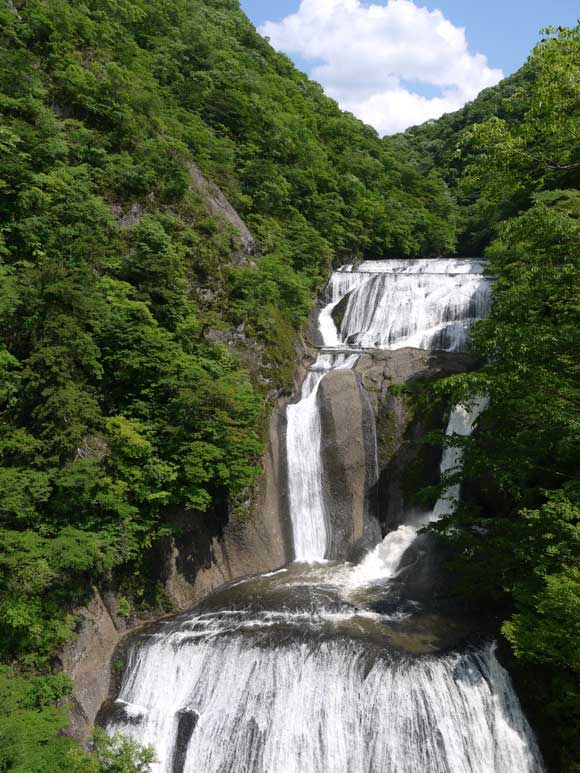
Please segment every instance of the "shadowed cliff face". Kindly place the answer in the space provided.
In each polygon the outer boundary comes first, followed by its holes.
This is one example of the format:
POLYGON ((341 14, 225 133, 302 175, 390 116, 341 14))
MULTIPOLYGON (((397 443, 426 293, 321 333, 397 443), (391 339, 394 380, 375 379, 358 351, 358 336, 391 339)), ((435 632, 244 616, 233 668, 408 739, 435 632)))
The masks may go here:
POLYGON ((414 496, 421 487, 438 483, 442 448, 419 442, 432 430, 444 430, 449 406, 442 404, 433 405, 428 412, 418 412, 412 396, 392 387, 426 384, 455 373, 467 371, 474 366, 473 358, 466 353, 437 351, 433 352, 408 348, 389 352, 374 350, 361 355, 355 369, 361 384, 366 390, 376 418, 377 454, 379 473, 376 496, 377 512, 383 534, 402 523, 406 513, 416 507, 414 496))

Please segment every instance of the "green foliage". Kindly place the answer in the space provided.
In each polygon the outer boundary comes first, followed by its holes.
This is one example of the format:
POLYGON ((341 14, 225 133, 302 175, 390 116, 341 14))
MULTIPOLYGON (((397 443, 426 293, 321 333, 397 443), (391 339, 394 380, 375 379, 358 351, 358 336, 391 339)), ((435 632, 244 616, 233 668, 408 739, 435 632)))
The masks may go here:
MULTIPOLYGON (((419 169, 425 172, 435 169, 448 184, 453 198, 459 206, 456 216, 458 223, 458 253, 467 256, 480 255, 493 237, 495 228, 500 221, 517 213, 521 207, 527 204, 525 193, 513 178, 505 176, 495 196, 470 175, 465 174, 467 169, 474 171, 474 160, 480 161, 480 151, 473 140, 474 136, 487 122, 515 126, 521 121, 528 107, 530 91, 534 76, 533 66, 528 63, 517 72, 494 87, 486 89, 473 101, 458 111, 428 122, 389 139, 395 151, 415 160, 419 169)), ((501 172, 495 160, 490 160, 490 180, 501 172)))
POLYGON ((66 727, 68 720, 64 707, 57 708, 57 703, 68 695, 70 688, 69 680, 62 675, 25 678, 18 676, 8 667, 0 666, 0 770, 16 773, 53 773, 56 769, 68 773, 80 773, 83 769, 75 760, 77 752, 72 741, 62 736, 61 731, 66 727))
POLYGON ((548 29, 544 31, 545 37, 532 52, 527 66, 533 74, 532 86, 524 93, 516 92, 513 99, 522 101, 525 96, 525 111, 516 122, 512 117, 502 118, 495 116, 471 128, 465 140, 468 151, 472 148, 474 155, 466 170, 468 180, 499 200, 511 188, 527 192, 531 190, 576 187, 580 180, 580 158, 578 149, 580 140, 579 102, 580 92, 578 77, 580 70, 580 28, 548 29))
POLYGON ((96 764, 92 761, 95 773, 148 773, 156 759, 155 753, 152 747, 143 747, 136 742, 119 734, 110 737, 100 729, 96 729, 94 736, 94 753, 97 760, 96 764))
POLYGON ((235 3, 218 0, 98 0, 89 4, 62 0, 18 0, 0 5, 0 615, 0 657, 43 669, 76 626, 71 610, 86 600, 93 585, 105 582, 122 592, 121 615, 160 597, 154 576, 145 588, 149 552, 167 532, 171 512, 223 510, 245 496, 258 473, 266 395, 291 383, 296 332, 304 325, 314 293, 335 259, 396 254, 432 255, 454 248, 454 205, 441 178, 398 159, 373 130, 347 114, 260 37, 235 3), (217 183, 253 230, 262 252, 249 261, 232 226, 210 212, 217 183), (211 180, 204 195, 196 166, 211 180))
POLYGON ((580 144, 580 26, 569 30, 549 31, 531 55, 526 71, 530 74, 504 103, 503 112, 467 129, 463 137, 463 189, 478 192, 500 221, 486 254, 494 287, 491 317, 473 327, 472 344, 483 365, 478 372, 450 378, 443 387, 458 400, 485 393, 490 396, 490 406, 480 420, 477 433, 467 445, 464 477, 472 483, 466 503, 438 526, 456 546, 456 568, 462 580, 462 592, 505 619, 502 628, 523 673, 535 672, 535 690, 523 693, 538 722, 555 770, 574 771, 580 763, 580 606, 580 481, 577 470, 580 457, 580 218, 580 144))
POLYGON ((73 741, 62 734, 68 723, 67 702, 71 687, 70 680, 63 674, 36 676, 24 676, 5 666, 0 666, 0 771, 9 771, 13 773, 52 773, 59 771, 66 773, 148 773, 151 764, 156 759, 153 751, 119 735, 109 738, 101 729, 95 732, 93 753, 89 754, 80 749, 73 741))

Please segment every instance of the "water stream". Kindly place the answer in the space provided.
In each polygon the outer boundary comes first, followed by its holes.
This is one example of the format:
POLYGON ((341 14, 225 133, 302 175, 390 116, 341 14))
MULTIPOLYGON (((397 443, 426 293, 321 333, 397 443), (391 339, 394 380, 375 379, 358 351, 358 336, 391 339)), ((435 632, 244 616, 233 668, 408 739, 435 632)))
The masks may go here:
MULTIPOLYGON (((278 572, 239 581, 213 594, 194 610, 139 637, 132 643, 121 689, 107 729, 125 732, 157 749, 156 773, 538 773, 544 769, 536 743, 506 672, 497 660, 494 642, 473 636, 473 625, 450 608, 430 604, 414 592, 410 578, 431 550, 420 528, 448 513, 460 495, 459 486, 450 484, 430 513, 412 513, 357 564, 326 559, 333 527, 333 513, 327 511, 321 456, 321 425, 318 400, 320 383, 331 369, 354 368, 364 348, 394 349, 408 347, 464 351, 469 326, 488 312, 489 286, 479 261, 435 260, 368 262, 333 273, 318 322, 322 349, 304 381, 299 400, 288 407, 287 453, 289 491, 295 562, 278 572)), ((453 408, 446 430, 450 438, 470 435, 487 401, 453 408)), ((461 465, 462 446, 450 444, 443 453, 439 472, 447 476, 461 465)))

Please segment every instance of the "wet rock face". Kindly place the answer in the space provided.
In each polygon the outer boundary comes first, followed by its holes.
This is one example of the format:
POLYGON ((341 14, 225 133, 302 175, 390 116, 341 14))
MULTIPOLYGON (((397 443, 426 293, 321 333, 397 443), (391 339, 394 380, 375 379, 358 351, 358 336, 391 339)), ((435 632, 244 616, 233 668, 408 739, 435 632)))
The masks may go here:
POLYGON ((418 443, 429 431, 445 429, 445 405, 434 405, 429 415, 418 414, 412 397, 392 387, 434 381, 452 374, 466 371, 473 368, 473 359, 467 354, 406 348, 393 351, 373 351, 362 354, 355 369, 367 393, 375 414, 379 473, 376 491, 377 513, 384 533, 396 527, 403 522, 404 515, 414 504, 410 495, 421 488, 438 482, 441 448, 418 443))
POLYGON ((417 414, 412 397, 391 387, 433 381, 474 366, 469 355, 444 352, 431 352, 415 349, 363 352, 353 370, 330 370, 322 380, 317 395, 321 425, 321 451, 324 491, 328 516, 332 524, 332 543, 327 558, 355 560, 381 540, 381 535, 398 526, 413 506, 411 493, 439 481, 440 448, 417 442, 432 430, 444 430, 446 425, 445 404, 434 406, 429 415, 417 414))
POLYGON ((199 719, 199 715, 194 710, 183 710, 179 713, 178 726, 175 747, 172 762, 172 773, 183 773, 187 754, 187 750, 191 737, 199 719))
POLYGON ((321 451, 325 498, 328 515, 332 523, 332 542, 328 557, 332 559, 344 558, 364 547, 371 547, 380 540, 380 530, 376 516, 374 496, 378 475, 376 456, 375 418, 367 395, 356 374, 350 370, 335 370, 329 372, 321 382, 318 395, 322 434, 321 451))
POLYGON ((332 312, 332 318, 338 331, 340 330, 348 304, 350 296, 350 292, 344 296, 334 308, 332 312))

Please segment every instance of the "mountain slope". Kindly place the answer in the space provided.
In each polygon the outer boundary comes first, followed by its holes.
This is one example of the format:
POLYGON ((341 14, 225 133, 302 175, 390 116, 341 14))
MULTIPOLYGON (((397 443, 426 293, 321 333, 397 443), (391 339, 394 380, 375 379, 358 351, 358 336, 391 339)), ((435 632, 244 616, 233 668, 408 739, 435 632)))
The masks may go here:
POLYGON ((412 159, 418 169, 426 173, 436 170, 446 181, 458 205, 458 236, 457 253, 464 256, 480 255, 492 238, 494 229, 500 221, 516 213, 527 205, 529 201, 519 195, 506 196, 497 207, 498 202, 490 203, 477 186, 471 187, 465 184, 464 174, 469 163, 473 160, 466 145, 468 135, 472 127, 486 122, 493 117, 505 120, 512 125, 518 123, 525 113, 534 81, 533 68, 528 63, 517 72, 493 87, 486 89, 474 100, 458 111, 409 129, 403 133, 387 139, 396 154, 412 159))
MULTIPOLYGON (((115 588, 126 614, 164 601, 148 556, 167 531, 168 515, 174 511, 227 513, 241 508, 257 475, 268 399, 290 383, 295 355, 294 338, 306 319, 314 293, 332 262, 364 255, 433 254, 454 249, 453 202, 436 172, 424 175, 396 158, 369 127, 347 114, 257 34, 236 3, 228 0, 16 0, 0 5, 0 91, 0 217, 0 415, 0 656, 27 669, 49 670, 55 652, 73 633, 75 622, 69 611, 87 598, 93 583, 115 588)), ((39 740, 17 742, 31 720, 21 695, 22 724, 5 731, 17 740, 3 747, 0 765, 35 771, 39 740)), ((40 715, 51 703, 30 696, 40 715)), ((54 755, 62 754, 62 743, 53 736, 54 755)))
POLYGON ((461 248, 483 247, 494 281, 490 318, 473 327, 472 346, 482 365, 477 372, 450 380, 445 387, 456 401, 488 394, 491 400, 465 456, 466 502, 440 528, 454 546, 454 563, 461 579, 458 588, 477 608, 495 617, 514 676, 543 742, 547 762, 552 771, 578 771, 580 763, 580 430, 578 416, 580 401, 580 304, 580 25, 570 29, 548 29, 518 76, 488 92, 458 114, 410 131, 399 140, 432 152, 425 164, 438 163, 460 206, 461 248))

